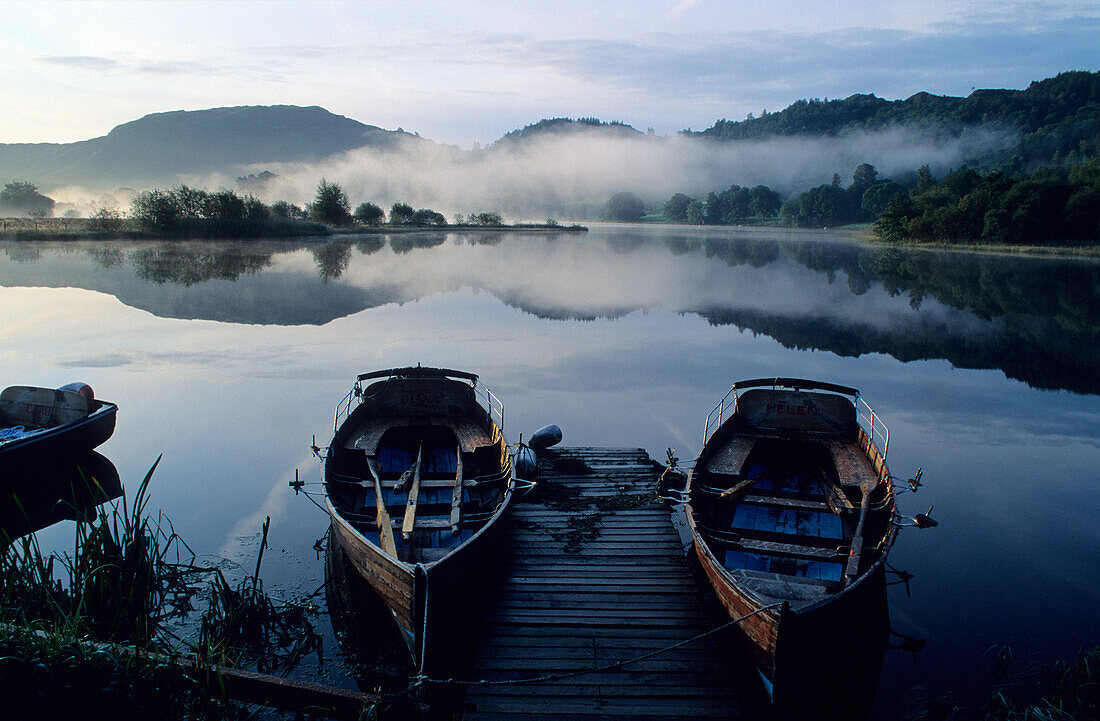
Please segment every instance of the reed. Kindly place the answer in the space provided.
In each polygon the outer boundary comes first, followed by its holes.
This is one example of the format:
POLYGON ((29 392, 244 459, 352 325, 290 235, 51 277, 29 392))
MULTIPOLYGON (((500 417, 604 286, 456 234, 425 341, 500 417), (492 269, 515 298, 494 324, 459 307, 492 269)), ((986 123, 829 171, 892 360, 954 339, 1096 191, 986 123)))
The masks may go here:
POLYGON ((100 506, 95 518, 77 522, 72 555, 43 554, 34 534, 0 546, 0 709, 18 708, 15 718, 58 718, 63 713, 89 718, 89 708, 112 708, 112 718, 234 718, 239 710, 211 695, 180 667, 180 641, 169 628, 168 621, 182 618, 194 630, 194 602, 201 598, 208 600, 197 629, 198 643, 182 642, 204 661, 223 666, 254 665, 262 672, 289 671, 308 652, 321 652, 320 639, 309 619, 312 609, 307 605, 277 602, 264 592, 260 571, 271 519, 264 521, 261 548, 253 573, 233 587, 219 571, 196 566, 194 554, 165 516, 148 514, 148 487, 161 458, 156 459, 131 499, 125 492, 118 501, 100 506))
POLYGON ((963 706, 950 695, 923 700, 904 717, 905 721, 1100 721, 1100 646, 1081 652, 1072 661, 1061 660, 1046 666, 1030 665, 1013 673, 1009 667, 1013 656, 1007 648, 1001 648, 997 664, 991 673, 1001 681, 981 708, 963 706))
POLYGON ((322 651, 321 638, 310 621, 308 607, 297 603, 277 602, 264 592, 260 572, 270 524, 270 516, 262 524, 262 536, 254 573, 232 587, 219 571, 209 589, 207 608, 200 620, 199 655, 210 663, 242 667, 254 666, 262 673, 285 673, 294 668, 303 657, 314 651, 320 656, 322 651))

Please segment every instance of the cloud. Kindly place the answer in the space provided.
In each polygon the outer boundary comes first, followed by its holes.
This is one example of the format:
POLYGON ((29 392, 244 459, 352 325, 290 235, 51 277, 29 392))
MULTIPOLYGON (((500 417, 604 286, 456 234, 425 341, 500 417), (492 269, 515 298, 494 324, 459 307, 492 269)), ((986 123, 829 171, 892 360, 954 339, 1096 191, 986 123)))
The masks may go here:
POLYGON ((38 63, 68 68, 76 68, 98 72, 115 70, 121 67, 120 63, 110 58, 95 56, 41 56, 36 59, 38 63))

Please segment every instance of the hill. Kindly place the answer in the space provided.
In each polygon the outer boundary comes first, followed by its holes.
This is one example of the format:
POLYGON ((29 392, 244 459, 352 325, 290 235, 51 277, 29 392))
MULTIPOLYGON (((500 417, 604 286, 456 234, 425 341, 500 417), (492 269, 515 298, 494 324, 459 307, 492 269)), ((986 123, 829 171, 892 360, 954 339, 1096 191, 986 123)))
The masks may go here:
POLYGON ((329 112, 321 107, 275 106, 247 106, 155 113, 115 127, 106 136, 73 143, 0 144, 0 179, 27 179, 46 190, 71 184, 104 188, 122 185, 143 185, 174 182, 179 175, 237 171, 247 165, 280 162, 315 162, 336 153, 366 146, 387 148, 414 136, 398 131, 389 131, 329 112))
POLYGON ((559 136, 580 133, 597 133, 605 137, 618 138, 640 137, 644 134, 631 126, 619 121, 604 122, 592 117, 573 118, 557 117, 542 120, 507 133, 489 147, 494 148, 504 148, 546 136, 559 136))
POLYGON ((722 141, 752 140, 786 136, 836 135, 853 130, 877 130, 903 124, 934 128, 944 132, 958 134, 972 127, 991 127, 1015 130, 1019 134, 1016 146, 1005 150, 999 157, 973 159, 980 163, 1003 163, 1017 156, 1015 163, 1030 166, 1077 162, 1100 153, 1100 72, 1073 71, 1032 83, 1024 90, 988 89, 976 90, 966 97, 940 96, 920 92, 904 100, 889 101, 870 94, 858 94, 839 100, 801 99, 781 111, 739 121, 719 120, 710 128, 698 132, 684 131, 685 135, 722 141))

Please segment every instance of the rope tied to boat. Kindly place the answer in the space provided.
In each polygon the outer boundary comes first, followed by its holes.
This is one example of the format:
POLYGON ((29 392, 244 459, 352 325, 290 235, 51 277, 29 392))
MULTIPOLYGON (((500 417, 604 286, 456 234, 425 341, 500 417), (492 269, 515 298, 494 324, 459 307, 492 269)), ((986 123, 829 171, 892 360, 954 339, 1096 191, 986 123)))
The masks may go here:
POLYGON ((521 685, 553 682, 595 673, 620 670, 624 667, 685 646, 722 631, 766 611, 780 609, 786 602, 777 602, 760 608, 692 637, 644 654, 592 668, 575 671, 551 674, 523 679, 492 680, 482 679, 478 680, 434 679, 421 673, 411 678, 409 686, 394 697, 410 693, 426 683, 473 686, 521 685))

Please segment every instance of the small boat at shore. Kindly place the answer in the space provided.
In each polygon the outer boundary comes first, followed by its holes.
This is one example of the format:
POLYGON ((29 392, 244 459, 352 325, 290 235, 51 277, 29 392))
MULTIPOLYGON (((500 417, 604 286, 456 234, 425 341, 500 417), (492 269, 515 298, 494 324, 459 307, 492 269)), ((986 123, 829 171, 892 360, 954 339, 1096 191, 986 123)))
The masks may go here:
POLYGON ((97 447, 111 437, 115 427, 117 406, 113 403, 95 399, 91 390, 86 384, 74 384, 59 389, 19 386, 7 387, 0 395, 0 474, 31 468, 42 462, 56 463, 63 459, 85 453, 97 447))
POLYGON ((391 611, 421 674, 440 666, 446 653, 436 651, 473 624, 464 615, 484 592, 483 571, 492 566, 503 515, 513 498, 516 481, 507 443, 503 435, 503 406, 470 372, 418 367, 387 369, 359 375, 351 391, 337 407, 334 437, 324 456, 326 503, 331 521, 330 543, 336 544, 358 574, 364 578, 391 611))
POLYGON ((855 389, 812 380, 779 378, 738 381, 706 419, 703 448, 688 477, 684 509, 700 564, 731 620, 746 617, 738 624, 761 673, 770 685, 774 698, 782 695, 796 677, 828 664, 844 667, 844 657, 829 658, 829 638, 843 639, 884 633, 884 565, 896 535, 894 485, 886 464, 889 432, 855 389))

